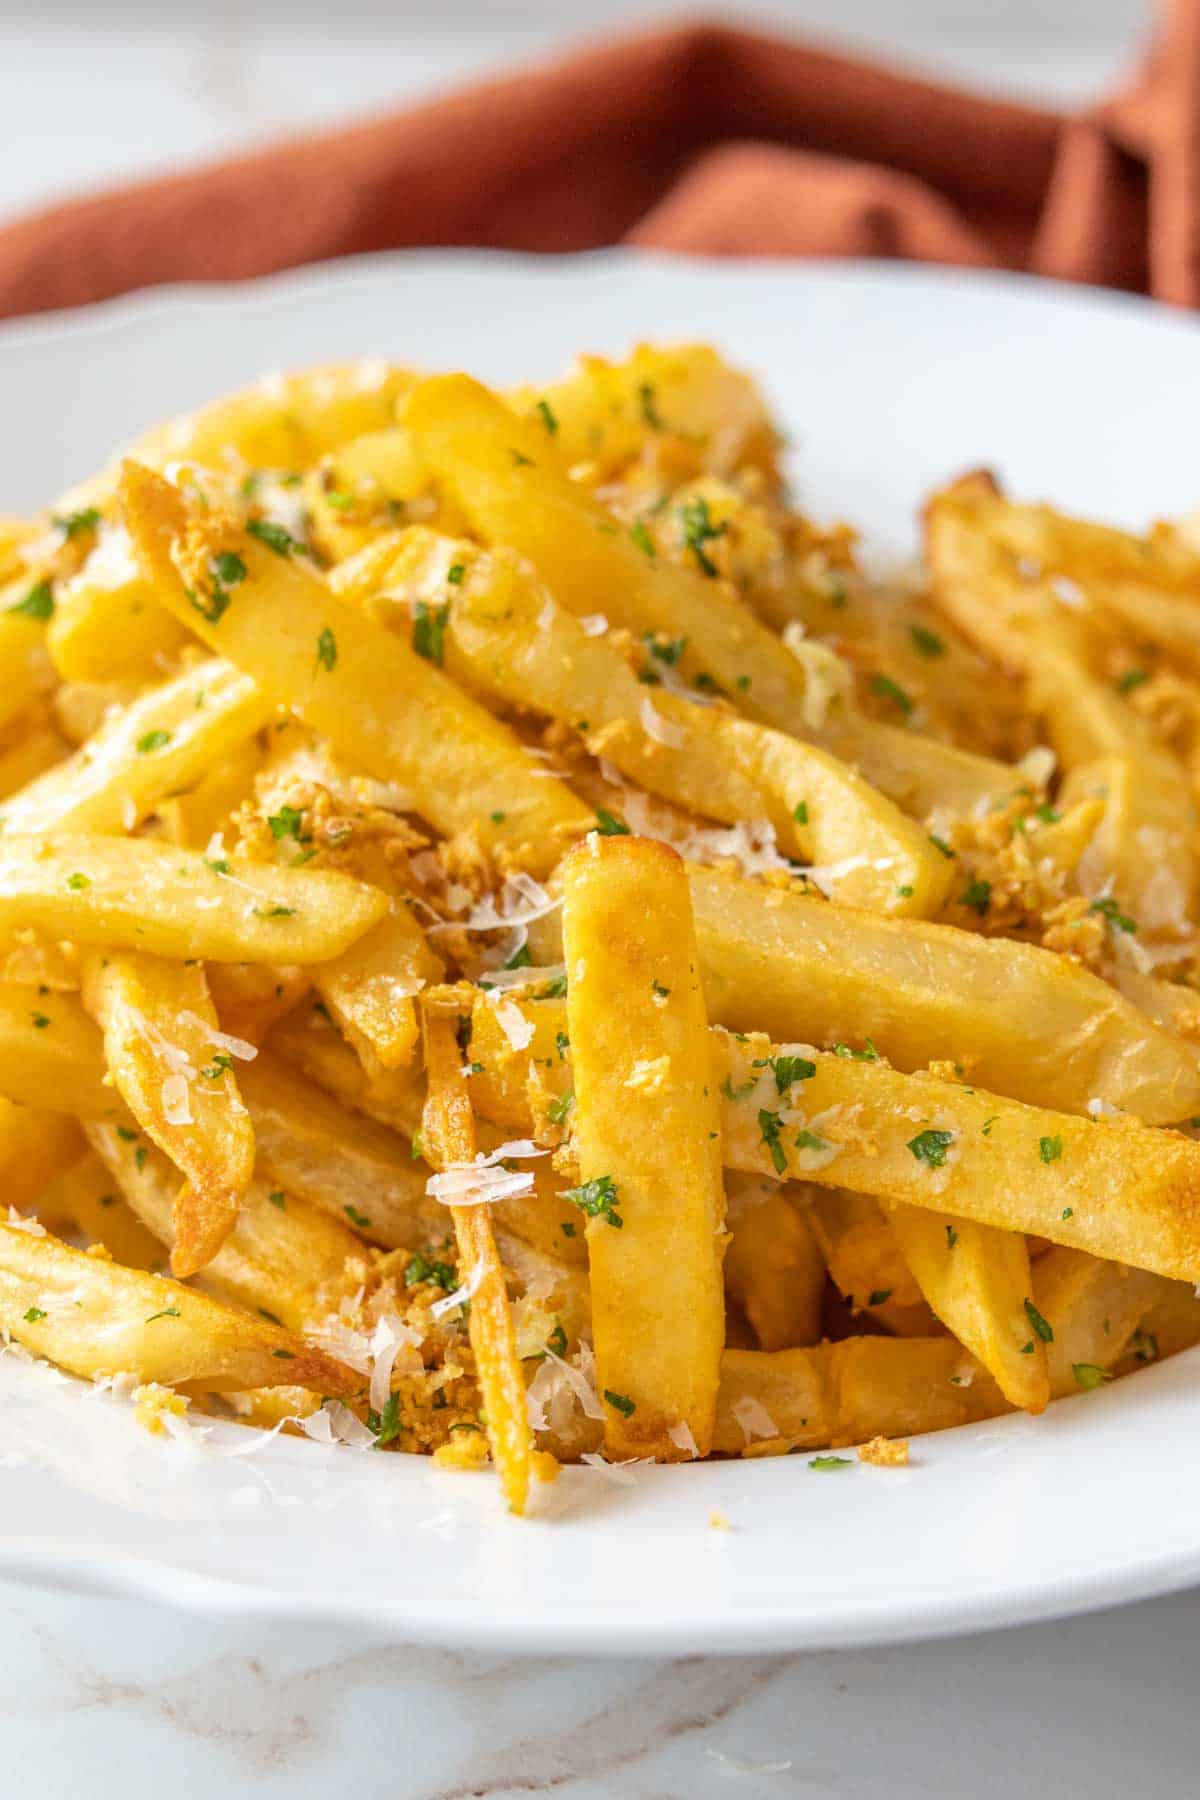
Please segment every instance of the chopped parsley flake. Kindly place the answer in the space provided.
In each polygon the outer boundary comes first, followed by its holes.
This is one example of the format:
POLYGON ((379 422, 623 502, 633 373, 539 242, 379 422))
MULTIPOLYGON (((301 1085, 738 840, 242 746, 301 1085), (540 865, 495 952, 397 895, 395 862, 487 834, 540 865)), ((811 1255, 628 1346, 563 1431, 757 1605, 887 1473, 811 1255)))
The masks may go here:
POLYGON ((652 656, 668 666, 676 666, 680 661, 686 649, 688 641, 686 636, 664 640, 651 633, 647 633, 643 635, 652 656))
POLYGON ((893 1290, 889 1289, 876 1289, 869 1294, 867 1303, 869 1307, 881 1306, 887 1302, 893 1290))
POLYGON ((655 390, 652 384, 642 382, 638 389, 640 411, 644 423, 652 429, 659 431, 667 429, 665 423, 657 411, 655 390))
POLYGON ((548 1337, 546 1341, 547 1348, 559 1357, 565 1356, 568 1345, 567 1335, 560 1321, 556 1321, 555 1328, 548 1337))
POLYGON ((23 1315, 24 1320, 31 1323, 39 1321, 47 1317, 46 1311, 35 1306, 31 1305, 23 1315))
POLYGON ((660 998, 665 998, 669 996, 671 991, 669 987, 663 985, 656 978, 652 982, 652 990, 655 995, 660 998))
POLYGON ((211 1063, 200 1070, 202 1076, 211 1081, 217 1080, 226 1072, 232 1069, 232 1057, 225 1053, 216 1053, 213 1058, 211 1063))
POLYGON ((628 1397, 607 1389, 603 1393, 604 1400, 623 1416, 629 1418, 636 1410, 636 1403, 628 1397))
POLYGON ((823 1151, 829 1148, 829 1144, 818 1135, 806 1129, 801 1131, 795 1140, 795 1148, 802 1150, 823 1151))
POLYGON ((268 1201, 279 1210, 286 1210, 286 1198, 284 1192, 280 1190, 273 1190, 268 1195, 268 1201))
POLYGON ((279 556, 286 557, 303 547, 284 527, 272 521, 264 519, 253 519, 248 522, 246 528, 247 532, 279 556))
POLYGON ((450 611, 449 602, 437 607, 423 601, 417 601, 414 610, 412 644, 414 651, 424 659, 439 667, 444 665, 444 638, 450 611))
POLYGON ((569 1203, 577 1207, 589 1217, 602 1218, 612 1227, 621 1229, 624 1223, 623 1219, 616 1209, 619 1202, 617 1190, 611 1176, 605 1175, 586 1182, 576 1187, 563 1190, 561 1197, 569 1203))
POLYGON ((776 1172, 782 1174, 786 1172, 787 1164, 786 1153, 780 1141, 781 1122, 778 1114, 761 1108, 758 1113, 758 1122, 762 1142, 766 1145, 776 1172))
POLYGON ((256 907, 252 909, 254 916, 268 919, 294 916, 296 909, 280 904, 274 904, 264 907, 256 907))
POLYGON ((570 1046, 570 1040, 568 1034, 560 1030, 556 1035, 556 1048, 558 1056, 560 1062, 565 1060, 566 1054, 570 1046))
POLYGON ((909 629, 914 646, 921 655, 931 659, 943 655, 945 651, 945 643, 935 632, 919 624, 912 624, 909 629))
POLYGON ((1046 1164, 1059 1160, 1063 1153, 1063 1140, 1061 1136, 1042 1136, 1039 1140, 1039 1150, 1041 1161, 1046 1164))
POLYGON ((51 1020, 49 1016, 38 1012, 33 1012, 31 1018, 35 1029, 45 1029, 51 1024, 51 1020))
POLYGON ((446 1292, 452 1292, 457 1284, 456 1272, 453 1266, 443 1261, 431 1259, 420 1253, 413 1253, 404 1271, 404 1284, 407 1289, 423 1283, 435 1284, 446 1292))
POLYGON ((1138 929, 1136 921, 1122 911, 1117 901, 1110 897, 1105 897, 1093 901, 1088 909, 1090 913, 1103 915, 1112 927, 1128 934, 1135 934, 1138 929))
POLYGON ((631 835, 628 825, 618 819, 609 811, 603 808, 598 808, 596 812, 597 824, 596 828, 600 835, 605 836, 631 835))
POLYGON ((267 821, 273 837, 278 841, 289 837, 301 841, 304 814, 302 810, 288 805, 282 805, 278 813, 269 815, 267 821))
POLYGON ((807 802, 801 801, 793 808, 793 819, 795 823, 806 826, 809 822, 809 811, 807 802))
POLYGON ((808 1469, 820 1472, 825 1472, 852 1466, 851 1459, 835 1455, 820 1455, 809 1460, 808 1469))
POLYGON ((86 532, 94 531, 101 522, 101 515, 98 509, 90 507, 65 516, 52 516, 52 524, 62 532, 65 539, 69 540, 86 532))
POLYGON ((816 1073, 816 1064, 809 1059, 799 1056, 778 1054, 754 1063, 755 1067, 766 1066, 772 1069, 779 1094, 784 1095, 795 1082, 812 1079, 816 1073))
POLYGON ((956 853, 950 845, 945 842, 940 836, 930 833, 929 840, 947 860, 955 857, 956 853))
POLYGON ((1126 695, 1150 679, 1149 672, 1141 668, 1132 668, 1124 673, 1115 684, 1119 694, 1126 695))
POLYGON ((1078 1386, 1085 1391, 1097 1389, 1113 1378, 1110 1372, 1102 1367, 1091 1363, 1073 1363, 1072 1368, 1073 1376, 1078 1386))
POLYGON ((167 1318, 179 1318, 181 1314, 178 1306, 169 1306, 148 1317, 144 1322, 148 1324, 157 1320, 167 1318))
POLYGON ((330 628, 324 627, 318 636, 316 658, 316 666, 330 672, 337 666, 338 654, 335 636, 330 628))
POLYGON ((575 1105, 575 1097, 573 1091, 569 1091, 551 1102, 547 1108, 547 1116, 552 1123, 559 1126, 563 1125, 575 1105))
POLYGON ((864 1048, 856 1049, 845 1043, 838 1043, 833 1046, 833 1054, 843 1059, 849 1059, 868 1062, 880 1061, 878 1052, 871 1038, 866 1038, 864 1048))
POLYGON ((170 743, 172 734, 168 731, 163 729, 156 729, 145 734, 136 742, 136 752, 140 755, 150 754, 164 747, 170 743))
POLYGON ((1024 1299, 1024 1310, 1035 1333, 1044 1343, 1050 1343, 1054 1341, 1054 1333, 1052 1327, 1030 1299, 1024 1299))
POLYGON ((382 1448, 395 1439, 401 1431, 399 1394, 391 1393, 381 1412, 369 1410, 367 1416, 368 1428, 375 1434, 375 1448, 382 1448))
POLYGON ((209 569, 210 592, 206 603, 189 589, 189 597, 192 607, 209 622, 217 624, 231 603, 232 596, 229 590, 245 580, 247 572, 245 563, 235 551, 221 551, 210 560, 209 569))
POLYGON ((371 1222, 369 1218, 360 1212, 351 1204, 346 1204, 343 1210, 353 1225, 360 1229, 368 1228, 371 1222))
POLYGON ((891 677, 878 672, 872 676, 870 683, 870 691, 879 697, 891 701, 906 717, 911 715, 914 710, 914 703, 910 696, 891 677))
POLYGON ((49 620, 54 615, 55 605, 51 584, 46 581, 41 581, 31 588, 24 598, 7 609, 11 613, 17 614, 41 621, 49 620))
POLYGON ((915 1158, 933 1168, 940 1168, 945 1164, 947 1151, 952 1143, 954 1134, 947 1130, 926 1129, 909 1141, 907 1146, 915 1158))
POLYGON ((547 430, 552 436, 557 434, 559 427, 558 421, 549 403, 545 399, 541 399, 536 402, 535 410, 540 417, 547 430))
POLYGON ((73 891, 83 891, 91 887, 91 879, 81 872, 74 872, 67 877, 66 886, 73 891))
POLYGON ((702 497, 697 497, 685 503, 679 510, 685 548, 691 550, 701 571, 712 579, 718 575, 718 570, 705 549, 705 545, 725 535, 728 529, 727 521, 717 525, 712 522, 708 500, 702 497))
POLYGON ((946 1232, 947 1247, 950 1251, 956 1246, 959 1240, 959 1235, 953 1225, 947 1224, 945 1228, 946 1232))
POLYGON ((656 556, 655 545, 645 524, 642 520, 637 520, 630 529, 630 536, 634 544, 648 557, 652 559, 656 556))
POLYGON ((981 879, 973 879, 963 894, 961 902, 963 906, 973 910, 982 918, 988 913, 990 907, 991 891, 991 882, 981 879))

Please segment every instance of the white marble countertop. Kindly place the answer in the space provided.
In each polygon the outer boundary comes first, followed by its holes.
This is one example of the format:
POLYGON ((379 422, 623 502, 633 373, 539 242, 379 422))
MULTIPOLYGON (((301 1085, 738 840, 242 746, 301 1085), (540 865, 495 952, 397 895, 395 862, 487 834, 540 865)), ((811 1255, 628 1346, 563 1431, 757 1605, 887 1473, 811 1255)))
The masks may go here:
MULTIPOLYGON (((9 1793, 78 1800, 149 1800, 285 1795, 291 1800, 443 1800, 553 1793, 571 1799, 801 1795, 856 1800, 866 1796, 1099 1797, 1136 1791, 1145 1800, 1192 1793, 1200 1742, 1191 1670, 1200 1621, 1200 1593, 1082 1620, 903 1650, 671 1662, 500 1661, 403 1648, 342 1631, 215 1622, 137 1604, 12 1588, 0 1591, 0 1763, 9 1793)), ((0 159, 0 214, 314 123, 401 102, 603 24, 643 17, 634 0, 532 0, 498 9, 491 0, 443 0, 437 9, 379 1, 221 0, 189 9, 114 0, 101 11, 85 0, 46 0, 36 9, 0 3, 0 115, 11 154, 0 159)), ((797 0, 721 10, 880 46, 974 85, 1072 103, 1100 91, 1126 58, 1146 9, 1135 0, 990 1, 797 0)))

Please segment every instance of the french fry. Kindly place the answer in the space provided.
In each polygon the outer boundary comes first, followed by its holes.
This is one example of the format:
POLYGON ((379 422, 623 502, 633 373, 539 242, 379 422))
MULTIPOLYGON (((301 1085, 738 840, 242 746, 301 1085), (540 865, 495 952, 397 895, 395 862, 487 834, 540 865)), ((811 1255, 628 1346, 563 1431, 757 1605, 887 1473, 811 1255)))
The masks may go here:
POLYGON ((689 1454, 671 1434, 684 1424, 702 1455, 710 1448, 724 1319, 721 1266, 724 1195, 721 1185, 717 1097, 709 1078, 708 1044, 684 866, 669 848, 644 840, 590 836, 564 864, 564 946, 569 975, 568 1012, 576 1106, 574 1120, 591 1274, 598 1385, 605 1397, 605 1449, 610 1458, 646 1454, 673 1461, 689 1454))
POLYGON ((1045 1347, 1025 1308, 1034 1290, 1024 1235, 902 1204, 891 1209, 890 1222, 906 1260, 935 1314, 990 1373, 1010 1404, 1034 1413, 1042 1412, 1050 1399, 1045 1347))
POLYGON ((445 971, 401 895, 393 893, 389 915, 340 955, 315 971, 315 985, 331 1012, 364 1056, 374 1056, 385 1070, 401 1066, 413 1058, 418 1035, 415 997, 425 986, 438 982, 445 971))
POLYGON ((199 854, 146 839, 121 839, 89 834, 59 833, 0 839, 0 930, 29 928, 91 946, 138 949, 163 957, 303 964, 328 960, 370 929, 388 910, 387 896, 340 873, 247 864, 226 868, 199 854))
POLYGON ((514 735, 462 692, 437 666, 433 639, 426 659, 334 594, 320 578, 251 537, 229 516, 190 511, 180 493, 148 470, 129 463, 122 483, 123 504, 138 555, 161 601, 252 677, 264 692, 284 702, 371 773, 411 790, 418 809, 443 833, 476 828, 485 847, 509 850, 542 874, 558 859, 564 841, 583 833, 591 820, 561 782, 536 778, 514 735), (226 589, 217 570, 223 568, 238 579, 226 589))
POLYGON ((1152 1129, 1131 1118, 1091 1120, 1029 1106, 931 1075, 904 1075, 880 1062, 823 1053, 804 1045, 773 1046, 760 1034, 716 1034, 712 1059, 713 1078, 722 1091, 722 1153, 727 1165, 749 1171, 831 1184, 1011 1231, 1026 1232, 1179 1279, 1200 1280, 1200 1146, 1178 1133, 1152 1129), (771 1071, 782 1063, 789 1074, 799 1054, 805 1072, 781 1094, 771 1071))
POLYGON ((991 1417, 1008 1409, 993 1383, 953 1338, 897 1339, 864 1336, 806 1348, 774 1352, 728 1350, 723 1353, 714 1449, 725 1454, 777 1454, 787 1450, 860 1443, 876 1436, 904 1436, 945 1429, 991 1417))
POLYGON ((506 395, 510 409, 549 432, 554 448, 566 464, 586 464, 604 479, 643 455, 669 456, 674 464, 726 473, 748 463, 773 474, 777 439, 757 384, 704 343, 665 347, 639 344, 627 358, 616 362, 585 355, 564 379, 544 386, 523 385, 506 395))
POLYGON ((39 1220, 61 1236, 61 1227, 66 1224, 85 1235, 92 1244, 101 1243, 120 1264, 161 1274, 166 1256, 162 1242, 146 1229, 118 1192, 104 1162, 78 1139, 81 1153, 44 1188, 37 1209, 39 1220))
POLYGON ((195 849, 205 849, 216 833, 225 831, 237 809, 253 792, 255 778, 261 769, 264 758, 260 740, 255 736, 226 753, 221 762, 183 793, 175 793, 156 802, 154 819, 157 835, 167 841, 195 849))
POLYGON ((1068 803, 1097 791, 1104 799, 1104 817, 1079 865, 1078 880, 1084 894, 1114 892, 1146 937, 1182 929, 1196 913, 1197 873, 1194 850, 1198 819, 1191 786, 1182 764, 1124 699, 1089 673, 1082 631, 1070 620, 1044 613, 1031 617, 1023 626, 1032 648, 1028 678, 1031 705, 1046 717, 1051 740, 1072 776, 1063 792, 1068 803))
POLYGON ((127 1120, 126 1107, 113 1086, 108 1081, 100 1033, 73 994, 45 992, 42 984, 0 983, 0 1093, 23 1106, 77 1116, 81 1120, 127 1120))
POLYGON ((413 1140, 419 1133, 426 1088, 419 1072, 411 1066, 369 1074, 356 1054, 336 1030, 325 1007, 302 1003, 273 1026, 269 1036, 269 1048, 346 1106, 355 1109, 413 1140))
POLYGON ((759 1029, 779 1040, 837 1041, 853 1019, 856 1039, 870 1038, 899 1067, 916 1068, 937 1059, 961 1063, 969 1079, 994 1092, 1068 1111, 1083 1111, 1096 1096, 1154 1123, 1170 1123, 1200 1111, 1200 1059, 1192 1047, 1160 1030, 1104 982, 1067 958, 1039 948, 922 921, 884 920, 693 866, 688 870, 709 1018, 734 1030, 759 1029))
POLYGON ((115 1084, 141 1130, 169 1156, 187 1179, 176 1198, 171 1266, 178 1279, 193 1275, 210 1262, 232 1228, 254 1170, 254 1132, 241 1096, 232 1050, 243 1053, 237 1041, 221 1033, 202 965, 170 962, 137 952, 91 953, 84 962, 84 1003, 103 1030, 106 1059, 115 1084))
POLYGON ((51 724, 28 724, 22 719, 9 728, 12 740, 0 748, 0 802, 20 790, 70 754, 70 747, 51 724))
POLYGON ((810 1183, 796 1185, 793 1190, 804 1197, 805 1213, 833 1282, 853 1315, 867 1313, 895 1336, 920 1337, 932 1335, 937 1325, 916 1279, 905 1260, 897 1238, 877 1201, 868 1195, 839 1188, 819 1188, 810 1183))
POLYGON ((4 1205, 23 1211, 40 1208, 44 1190, 82 1155, 83 1143, 78 1124, 65 1113, 20 1105, 7 1100, 0 1102, 0 1199, 4 1205))
POLYGON ((760 1178, 728 1175, 725 1182, 729 1239, 723 1263, 726 1293, 743 1311, 762 1350, 771 1351, 818 1343, 821 1335, 821 1301, 825 1278, 825 1263, 803 1208, 791 1202, 787 1188, 760 1178))
MULTIPOLYGON (((1200 1180, 1200 1146, 1179 1134, 1152 1129, 1133 1118, 1093 1119, 1035 1107, 926 1073, 905 1074, 863 1052, 827 1053, 802 1042, 774 1043, 758 1031, 736 1035, 714 1028, 709 1034, 711 1079, 721 1099, 721 1156, 727 1168, 909 1203, 1007 1231, 1020 1231, 1187 1280, 1200 1265, 1200 1236, 1193 1217, 1200 1180)), ((508 1130, 538 1130, 528 1083, 528 1055, 490 1046, 491 1067, 472 1079, 472 1096, 485 1117, 500 1116, 508 1130)), ((855 1252, 856 1273, 848 1276, 834 1245, 849 1227, 840 1217, 821 1240, 833 1277, 861 1303, 864 1289, 900 1289, 893 1262, 885 1271, 855 1252)), ((553 1040, 566 1024, 561 1001, 520 1002, 520 1011, 553 1040)), ((562 1099, 571 1090, 572 1066, 555 1059, 537 1070, 537 1092, 562 1099)), ((917 1298, 901 1290, 898 1302, 917 1298)))
MULTIPOLYGON (((130 453, 156 470, 176 462, 191 462, 219 469, 227 465, 231 454, 252 470, 298 472, 346 441, 394 424, 397 404, 415 379, 409 371, 373 358, 266 376, 257 383, 155 427, 137 439, 130 453)), ((61 497, 54 511, 66 514, 87 506, 107 507, 119 483, 120 459, 61 497)))
POLYGON ((190 634, 160 606, 134 560, 127 533, 119 526, 107 525, 97 545, 78 572, 56 586, 54 612, 47 629, 47 647, 58 672, 64 680, 93 682, 122 681, 153 682, 176 661, 190 634))
POLYGON ((45 647, 44 611, 39 603, 39 596, 49 591, 44 584, 30 584, 25 581, 0 589, 0 729, 28 710, 53 684, 53 677, 45 647))
POLYGON ((472 544, 415 528, 395 536, 396 554, 385 563, 373 549, 372 568, 381 593, 367 607, 409 631, 414 597, 436 590, 448 594, 445 645, 446 665, 452 674, 491 700, 537 709, 582 732, 590 748, 648 790, 692 811, 733 824, 767 817, 787 854, 822 865, 839 901, 892 913, 937 913, 949 887, 951 871, 924 831, 829 752, 721 710, 696 707, 667 692, 648 692, 621 656, 601 637, 589 637, 577 618, 557 605, 520 559, 502 548, 483 554, 472 544), (445 585, 447 566, 460 570, 456 584, 445 585))
POLYGON ((302 485, 310 524, 309 535, 319 552, 333 564, 339 564, 379 538, 379 534, 409 514, 425 519, 436 518, 443 528, 456 529, 460 518, 451 502, 434 488, 432 476, 417 454, 409 432, 396 426, 349 440, 308 472, 302 485))
MULTIPOLYGON (((256 1180, 245 1195, 232 1231, 214 1257, 195 1280, 203 1289, 291 1330, 304 1331, 336 1307, 349 1286, 358 1286, 364 1272, 364 1248, 349 1228, 296 1198, 282 1196, 266 1182, 256 1180)), ((138 1136, 107 1125, 87 1126, 88 1141, 104 1163, 136 1218, 168 1248, 174 1237, 174 1202, 180 1178, 166 1156, 138 1136)))
POLYGON ((550 437, 540 424, 515 417, 498 399, 464 375, 422 381, 408 398, 405 417, 422 456, 487 542, 506 544, 529 560, 562 606, 582 616, 602 605, 611 623, 673 643, 685 640, 682 673, 718 685, 750 717, 802 738, 813 738, 860 768, 869 780, 919 813, 930 810, 933 791, 946 804, 948 782, 930 782, 931 771, 957 773, 956 796, 973 804, 985 793, 1010 792, 1018 781, 996 764, 917 739, 902 747, 895 740, 907 736, 850 716, 819 726, 804 666, 742 603, 725 584, 704 574, 702 560, 693 568, 647 556, 635 538, 565 474, 550 437))
POLYGON ((134 830, 162 798, 190 785, 248 740, 269 719, 271 708, 247 677, 215 658, 152 690, 110 719, 75 754, 5 801, 0 817, 7 833, 26 834, 60 831, 112 834, 134 830))
MULTIPOLYGON (((486 1416, 488 1442, 509 1510, 519 1515, 525 1510, 531 1471, 531 1439, 523 1375, 517 1357, 504 1277, 486 1204, 463 1204, 452 1207, 460 1269, 473 1287, 468 1329, 486 1416)), ((455 1036, 456 1020, 429 1001, 422 1004, 425 1061, 429 1085, 422 1135, 429 1161, 437 1168, 472 1166, 476 1157, 474 1123, 455 1036)))
POLYGON ((259 1175, 273 1188, 317 1207, 341 1221, 347 1220, 369 1240, 391 1247, 416 1247, 446 1223, 443 1209, 425 1198, 428 1170, 396 1133, 360 1114, 348 1111, 331 1095, 266 1050, 240 1071, 241 1089, 253 1119, 259 1175))
POLYGON ((284 1329, 225 1306, 178 1283, 77 1251, 49 1236, 36 1236, 13 1226, 0 1226, 0 1326, 31 1351, 86 1379, 132 1372, 144 1383, 196 1384, 214 1392, 293 1383, 334 1395, 354 1394, 362 1385, 361 1376, 284 1329))
POLYGON ((1035 1265, 1034 1294, 1046 1347, 1050 1392, 1055 1399, 1100 1385, 1113 1365, 1118 1361, 1144 1315, 1170 1290, 1159 1276, 1058 1246, 1039 1259, 1035 1265))

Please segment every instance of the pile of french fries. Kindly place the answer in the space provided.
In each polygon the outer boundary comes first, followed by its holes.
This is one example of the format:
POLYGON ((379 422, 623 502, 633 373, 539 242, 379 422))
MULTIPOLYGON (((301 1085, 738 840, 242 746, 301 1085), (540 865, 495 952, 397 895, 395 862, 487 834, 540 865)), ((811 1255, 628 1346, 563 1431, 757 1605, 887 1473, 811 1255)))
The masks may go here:
POLYGON ((493 1463, 513 1511, 564 1461, 752 1456, 895 1440, 1080 1393, 1200 1341, 1200 968, 1196 939, 1200 770, 1200 536, 1184 521, 1138 538, 1006 498, 990 475, 969 474, 927 501, 923 569, 872 579, 846 526, 823 530, 791 507, 759 389, 705 346, 584 361, 560 383, 507 393, 372 361, 277 377, 152 433, 39 519, 0 521, 0 1161, 0 1323, 7 1348, 132 1394, 151 1429, 212 1412, 345 1444, 426 1452, 450 1469, 493 1463))

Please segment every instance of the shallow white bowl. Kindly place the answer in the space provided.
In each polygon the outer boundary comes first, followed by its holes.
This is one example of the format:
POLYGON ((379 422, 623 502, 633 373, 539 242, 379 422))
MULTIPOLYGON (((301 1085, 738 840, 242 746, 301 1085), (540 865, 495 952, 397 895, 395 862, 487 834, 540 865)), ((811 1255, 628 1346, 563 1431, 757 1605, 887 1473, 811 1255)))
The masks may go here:
MULTIPOLYGON (((483 1649, 669 1653, 847 1646, 932 1636, 1065 1614, 1178 1588, 1200 1577, 1200 1403, 1195 1352, 1049 1410, 919 1440, 909 1470, 810 1471, 807 1458, 635 1471, 622 1482, 593 1469, 567 1470, 525 1523, 505 1516, 491 1478, 439 1475, 420 1459, 336 1451, 281 1437, 245 1456, 249 1433, 222 1425, 197 1449, 147 1437, 126 1407, 54 1372, 0 1357, 1 1571, 79 1589, 141 1593, 212 1611, 385 1624, 407 1639, 483 1649), (727 1514, 732 1530, 710 1529, 710 1509, 727 1514)), ((1200 496, 1193 446, 1200 375, 1200 326, 1143 302, 1013 279, 874 265, 716 265, 610 254, 561 261, 443 252, 346 262, 246 286, 172 290, 0 330, 0 512, 36 508, 150 423, 273 369, 372 353, 505 381, 558 372, 580 348, 620 353, 638 338, 710 338, 759 375, 789 433, 799 496, 819 518, 850 518, 886 553, 911 551, 920 496, 952 473, 987 462, 1018 491, 1132 525, 1190 509, 1200 496)))

